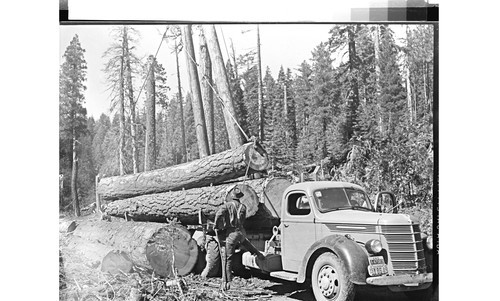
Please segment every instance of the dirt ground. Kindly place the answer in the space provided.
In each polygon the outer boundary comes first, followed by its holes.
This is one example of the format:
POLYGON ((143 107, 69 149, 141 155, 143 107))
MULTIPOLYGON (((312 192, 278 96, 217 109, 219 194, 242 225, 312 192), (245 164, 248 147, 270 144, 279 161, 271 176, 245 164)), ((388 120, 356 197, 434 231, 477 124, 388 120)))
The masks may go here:
MULTIPOLYGON (((84 301, 107 300, 119 301, 174 300, 274 300, 279 301, 304 300, 314 300, 311 289, 304 285, 272 278, 257 272, 249 272, 241 277, 236 277, 232 283, 231 288, 225 295, 219 291, 220 277, 211 278, 204 280, 198 275, 191 274, 177 279, 177 285, 170 285, 169 281, 174 279, 160 279, 155 277, 153 272, 142 268, 135 268, 133 273, 113 275, 101 272, 99 260, 91 260, 84 258, 74 246, 70 247, 72 239, 71 234, 60 234, 60 244, 59 248, 60 260, 59 293, 61 301, 84 301)), ((404 301, 408 300, 403 293, 393 293, 384 288, 378 288, 369 290, 361 288, 357 290, 355 301, 369 300, 374 301, 404 301)))

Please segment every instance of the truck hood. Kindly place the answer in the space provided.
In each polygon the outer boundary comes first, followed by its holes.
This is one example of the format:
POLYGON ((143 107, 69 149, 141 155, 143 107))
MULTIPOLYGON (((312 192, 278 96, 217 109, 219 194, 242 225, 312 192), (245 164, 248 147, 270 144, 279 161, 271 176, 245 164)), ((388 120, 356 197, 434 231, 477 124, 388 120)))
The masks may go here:
POLYGON ((338 224, 367 225, 405 225, 419 223, 419 219, 407 214, 401 214, 381 213, 357 210, 339 210, 317 215, 316 223, 323 223, 327 224, 331 223, 338 224))

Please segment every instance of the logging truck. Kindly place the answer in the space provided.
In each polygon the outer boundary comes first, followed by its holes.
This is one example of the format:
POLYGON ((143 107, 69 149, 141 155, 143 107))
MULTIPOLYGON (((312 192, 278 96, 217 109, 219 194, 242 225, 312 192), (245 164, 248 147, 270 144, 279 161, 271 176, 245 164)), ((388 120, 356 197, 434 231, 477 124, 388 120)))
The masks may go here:
POLYGON ((359 185, 343 182, 318 181, 293 184, 284 191, 280 202, 272 202, 280 205, 275 208, 280 214, 279 225, 274 227, 270 238, 263 241, 258 239, 267 236, 250 231, 247 232, 250 240, 265 256, 265 260, 260 260, 249 252, 242 252, 242 263, 246 268, 257 269, 274 277, 300 283, 310 282, 316 300, 353 300, 357 286, 384 286, 395 292, 403 292, 412 300, 424 300, 431 293, 433 277, 432 268, 433 237, 421 233, 419 221, 410 215, 396 213, 398 205, 393 194, 389 192, 380 192, 372 205, 366 193, 359 185))

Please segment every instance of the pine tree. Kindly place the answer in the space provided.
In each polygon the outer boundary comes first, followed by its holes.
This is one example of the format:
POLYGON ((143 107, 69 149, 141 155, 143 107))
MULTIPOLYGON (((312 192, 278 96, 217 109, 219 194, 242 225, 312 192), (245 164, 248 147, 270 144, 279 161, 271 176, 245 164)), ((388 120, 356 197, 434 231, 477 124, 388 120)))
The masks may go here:
POLYGON ((111 110, 114 111, 118 106, 119 126, 119 134, 118 161, 121 176, 129 171, 137 172, 139 164, 136 133, 137 129, 135 106, 136 101, 134 97, 133 81, 134 75, 140 71, 140 61, 134 54, 132 50, 137 41, 137 32, 132 28, 125 26, 112 28, 111 35, 113 41, 110 46, 102 56, 107 59, 104 69, 107 84, 110 91, 111 105, 111 110), (126 160, 127 155, 127 119, 130 130, 131 141, 129 141, 128 146, 130 150, 132 159, 131 163, 126 160), (127 117, 127 108, 129 112, 127 117))
MULTIPOLYGON (((247 135, 255 135, 254 132, 253 121, 250 117, 250 109, 253 107, 249 104, 254 100, 250 100, 246 90, 247 90, 248 84, 249 83, 245 82, 245 91, 243 91, 240 85, 240 80, 237 76, 233 65, 228 61, 226 65, 227 77, 228 75, 230 89, 235 111, 236 116, 235 117, 239 124, 243 130, 247 135)), ((247 73, 244 73, 243 78, 245 79, 247 73)))
POLYGON ((84 55, 85 50, 81 46, 78 35, 75 35, 71 41, 64 54, 64 61, 60 68, 60 85, 59 89, 60 97, 59 103, 60 115, 60 154, 67 154, 71 153, 71 157, 66 155, 61 158, 61 172, 71 161, 71 197, 75 215, 80 217, 80 206, 78 192, 78 171, 79 149, 78 144, 82 144, 79 140, 87 131, 86 109, 83 107, 84 103, 84 92, 87 87, 83 84, 86 80, 86 71, 87 67, 84 55), (62 150, 67 149, 67 151, 62 150))
POLYGON ((312 91, 313 87, 312 78, 312 70, 310 65, 305 60, 300 64, 298 76, 294 79, 293 86, 294 86, 297 99, 296 107, 297 115, 296 113, 297 140, 298 138, 297 153, 298 161, 302 163, 310 163, 314 157, 314 145, 311 141, 313 137, 311 136, 312 126, 311 118, 313 118, 315 111, 312 106, 312 91))

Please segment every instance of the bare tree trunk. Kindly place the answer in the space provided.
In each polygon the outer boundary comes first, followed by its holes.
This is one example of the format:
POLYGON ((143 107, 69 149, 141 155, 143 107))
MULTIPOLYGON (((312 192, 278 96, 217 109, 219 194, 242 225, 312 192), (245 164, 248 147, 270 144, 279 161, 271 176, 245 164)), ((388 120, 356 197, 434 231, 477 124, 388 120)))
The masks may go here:
POLYGON ((381 76, 380 61, 380 54, 379 29, 379 25, 375 25, 374 38, 375 65, 376 83, 376 89, 377 105, 378 113, 377 111, 378 119, 378 125, 380 134, 383 134, 383 121, 382 117, 381 98, 381 91, 380 80, 381 76))
POLYGON ((125 94, 124 85, 124 60, 123 53, 120 62, 121 66, 120 73, 120 95, 119 100, 120 104, 119 135, 119 171, 120 175, 125 175, 125 160, 124 156, 125 148, 125 97, 124 92, 125 94))
POLYGON ((125 67, 126 83, 128 90, 128 95, 130 107, 131 121, 130 119, 131 125, 132 149, 132 153, 133 173, 138 173, 138 153, 137 146, 136 125, 135 102, 133 94, 132 76, 132 72, 130 62, 130 55, 128 43, 128 37, 127 28, 125 25, 123 28, 123 42, 124 57, 125 67))
POLYGON ((260 32, 258 24, 257 26, 257 57, 258 63, 257 61, 258 73, 258 111, 259 133, 259 141, 263 141, 264 139, 264 119, 263 96, 263 91, 262 74, 261 63, 260 40, 260 32))
POLYGON ((100 213, 102 212, 101 201, 100 194, 99 196, 98 189, 98 184, 100 180, 100 176, 98 173, 95 178, 95 193, 96 201, 95 199, 96 208, 96 212, 100 213))
POLYGON ((147 171, 155 169, 156 161, 156 140, 155 117, 155 78, 154 69, 156 64, 155 59, 151 54, 148 59, 149 67, 149 71, 147 75, 146 82, 146 92, 147 94, 145 106, 146 108, 146 123, 145 160, 144 171, 147 171))
POLYGON ((354 124, 356 115, 356 111, 358 107, 359 103, 359 90, 357 74, 356 70, 358 62, 358 59, 356 51, 355 30, 358 25, 353 26, 349 26, 348 31, 348 37, 349 59, 351 75, 353 72, 355 76, 351 76, 351 87, 353 92, 351 99, 349 103, 349 109, 347 121, 347 141, 349 141, 353 134, 354 130, 354 124))
POLYGON ((210 154, 215 154, 215 140, 214 117, 214 112, 213 91, 211 85, 213 86, 211 66, 211 62, 207 46, 205 37, 202 30, 201 32, 200 37, 200 60, 201 68, 200 68, 202 80, 201 81, 201 85, 203 105, 205 113, 207 128, 208 142, 209 146, 210 154))
POLYGON ((78 197, 77 183, 78 165, 78 160, 76 146, 76 140, 75 131, 73 128, 73 142, 72 153, 73 157, 72 164, 72 169, 71 188, 71 192, 75 216, 80 216, 80 207, 78 197))
MULTIPOLYGON (((414 120, 412 96, 412 89, 410 75, 410 57, 408 53, 406 55, 406 79, 405 77, 406 82, 407 98, 407 103, 408 111, 410 118, 410 123, 413 123, 414 120)), ((405 33, 406 43, 406 47, 409 48, 408 38, 409 34, 409 27, 407 24, 405 33)))
POLYGON ((424 103, 427 107, 428 106, 428 102, 427 87, 427 62, 424 61, 423 66, 422 75, 423 73, 423 81, 424 99, 424 103))
POLYGON ((410 123, 413 123, 413 113, 412 94, 411 82, 410 78, 409 61, 406 70, 406 79, 407 97, 407 103, 409 111, 410 119, 410 123))
POLYGON ((214 25, 205 25, 203 28, 207 39, 209 51, 213 66, 214 77, 216 82, 217 90, 223 103, 224 109, 224 116, 230 144, 231 148, 235 148, 243 144, 243 140, 242 135, 234 119, 236 115, 233 103, 227 74, 214 25))
POLYGON ((185 25, 182 27, 183 31, 184 43, 188 73, 190 84, 190 88, 192 96, 192 105, 195 123, 195 128, 198 144, 198 148, 200 157, 204 157, 209 155, 209 149, 205 117, 202 100, 197 67, 195 59, 194 45, 193 45, 191 25, 185 25))
POLYGON ((179 51, 177 41, 177 39, 175 39, 175 47, 176 63, 177 79, 178 85, 179 111, 181 127, 181 140, 182 138, 181 146, 181 150, 183 158, 182 158, 181 162, 186 162, 187 158, 187 149, 186 144, 185 129, 184 118, 183 107, 182 92, 180 76, 178 55, 179 51))

